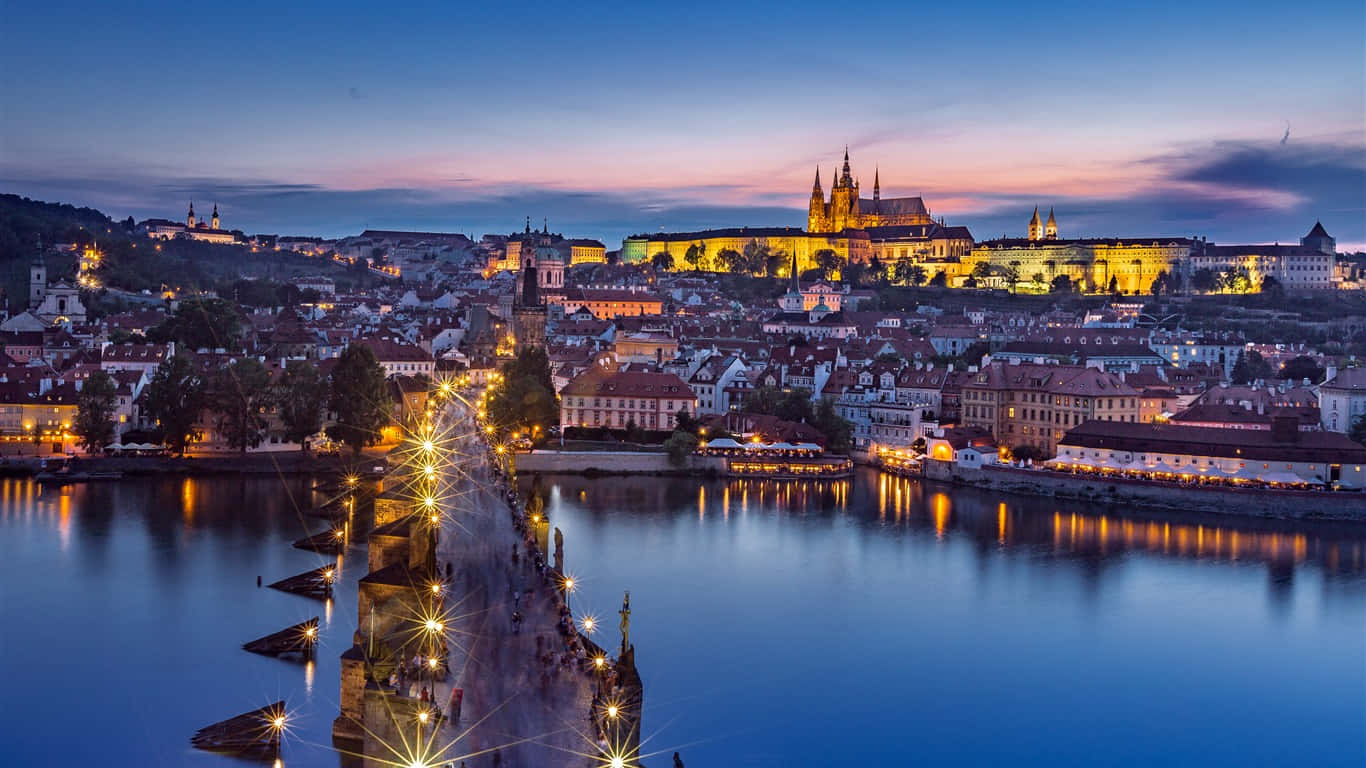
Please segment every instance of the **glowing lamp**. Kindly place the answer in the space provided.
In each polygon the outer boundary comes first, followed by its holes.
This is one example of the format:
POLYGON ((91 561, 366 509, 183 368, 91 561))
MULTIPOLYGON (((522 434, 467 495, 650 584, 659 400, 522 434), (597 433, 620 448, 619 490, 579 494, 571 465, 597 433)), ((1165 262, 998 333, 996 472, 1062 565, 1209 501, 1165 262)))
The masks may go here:
POLYGON ((608 705, 607 712, 608 716, 612 718, 616 718, 618 714, 618 707, 615 705, 608 705))
POLYGON ((285 724, 285 718, 282 716, 276 716, 272 721, 272 726, 277 729, 282 729, 285 724))

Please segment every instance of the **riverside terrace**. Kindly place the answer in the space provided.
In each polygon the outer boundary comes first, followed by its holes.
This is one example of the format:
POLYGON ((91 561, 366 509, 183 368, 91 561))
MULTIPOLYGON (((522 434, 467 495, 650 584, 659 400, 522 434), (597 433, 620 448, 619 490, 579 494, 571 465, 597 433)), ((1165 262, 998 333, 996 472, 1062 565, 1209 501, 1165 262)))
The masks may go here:
POLYGON ((1313 487, 1355 490, 1366 488, 1366 448, 1340 433, 1321 431, 1301 431, 1294 419, 1276 419, 1271 430, 1229 429, 1162 424, 1092 421, 1070 429, 1059 442, 1057 456, 1046 463, 1050 467, 1063 470, 1119 475, 1136 478, 1246 487, 1313 487))

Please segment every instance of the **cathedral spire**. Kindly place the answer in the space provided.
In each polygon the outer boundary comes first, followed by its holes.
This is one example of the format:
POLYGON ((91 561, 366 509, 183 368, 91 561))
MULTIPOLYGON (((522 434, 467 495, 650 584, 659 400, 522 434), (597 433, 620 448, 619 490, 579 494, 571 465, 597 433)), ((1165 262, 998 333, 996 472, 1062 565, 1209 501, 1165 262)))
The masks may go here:
POLYGON ((530 225, 530 215, 526 216, 526 221, 525 225, 524 234, 531 234, 530 225))
POLYGON ((800 295, 798 276, 798 268, 796 250, 793 249, 791 257, 791 267, 790 286, 789 293, 800 295))
POLYGON ((848 149, 846 144, 842 169, 840 180, 842 185, 847 186, 852 186, 852 181, 851 172, 848 149))
POLYGON ((813 186, 813 194, 823 194, 819 172, 819 166, 817 166, 815 173, 815 178, 813 186))
POLYGON ((880 174, 879 170, 875 165, 875 177, 873 189, 873 200, 877 202, 880 198, 880 174))

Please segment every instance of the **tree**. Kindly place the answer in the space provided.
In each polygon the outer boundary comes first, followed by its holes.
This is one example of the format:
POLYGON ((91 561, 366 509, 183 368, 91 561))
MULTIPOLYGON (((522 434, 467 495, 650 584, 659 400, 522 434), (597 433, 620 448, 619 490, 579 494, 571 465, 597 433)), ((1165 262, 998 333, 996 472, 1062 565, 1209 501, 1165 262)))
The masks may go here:
POLYGON ((803 388, 796 388, 788 391, 772 386, 760 386, 746 394, 744 401, 744 407, 747 412, 776 416, 785 421, 807 421, 811 415, 811 407, 810 392, 803 388))
POLYGON ((832 398, 822 398, 815 409, 811 419, 811 425, 821 432, 826 438, 825 448, 833 453, 847 454, 851 447, 852 428, 848 421, 839 415, 832 398))
POLYGON ((1045 275, 1040 272, 1038 273, 1034 273, 1031 278, 1031 282, 1035 288, 1037 290, 1041 291, 1045 282, 1045 275))
POLYGON ((909 270, 908 277, 910 283, 917 287, 925 283, 927 276, 927 271, 921 264, 913 264, 909 270))
POLYGON ((307 361, 295 360, 289 362, 279 381, 276 396, 277 407, 284 426, 284 437, 287 441, 300 443, 307 450, 306 440, 322 428, 322 408, 327 399, 328 391, 327 386, 316 366, 307 361))
POLYGON ((1039 447, 1029 444, 1021 444, 1010 448, 1010 454, 1012 459, 1020 461, 1038 461, 1045 457, 1043 452, 1039 447))
POLYGON ((1231 372, 1230 378, 1232 383, 1242 385, 1250 384, 1254 381, 1269 379, 1272 374, 1271 366, 1257 351, 1253 350, 1240 354, 1231 372))
POLYGON ((1252 283, 1250 274, 1246 268, 1238 266, 1233 266, 1224 270, 1219 276, 1219 281, 1225 290, 1237 293, 1246 293, 1251 289, 1252 283))
POLYGON ((668 455, 670 463, 676 466, 683 466, 686 462, 688 457, 696 450, 699 440, 695 435, 682 431, 676 431, 664 442, 664 448, 668 455))
POLYGON ((675 415, 675 430, 686 432, 693 434, 697 434, 700 428, 700 424, 689 412, 686 408, 680 408, 675 415))
POLYGON ((1272 275, 1267 275, 1262 278, 1260 286, 1260 292, 1276 299, 1284 297, 1284 289, 1280 281, 1272 275))
POLYGON ((1361 444, 1366 445, 1366 414, 1356 420, 1352 425, 1348 434, 1351 439, 1361 444))
POLYGON ((791 262, 788 253, 782 249, 767 251, 764 257, 764 274, 771 277, 781 275, 783 270, 784 266, 791 262))
POLYGON ((969 276, 980 280, 990 277, 992 273, 992 267, 987 261, 980 261, 975 264, 969 276))
POLYGON ((1071 280, 1066 274, 1055 276, 1050 283, 1050 291, 1054 293, 1070 293, 1073 289, 1073 285, 1071 280))
POLYGON ((947 284, 947 275, 945 271, 939 269, 929 281, 929 285, 933 287, 945 287, 947 284))
POLYGON ((742 252, 742 271, 758 276, 764 272, 770 255, 770 248, 765 244, 760 244, 756 239, 752 239, 744 245, 742 252))
POLYGON ((823 278, 827 280, 835 280, 845 265, 845 259, 832 249, 819 249, 814 255, 817 266, 821 269, 823 278))
POLYGON ((667 271, 673 268, 674 261, 673 256, 666 251, 660 251, 651 256, 651 265, 657 271, 667 271))
POLYGON ((1191 286, 1194 290, 1205 293, 1211 292, 1217 288, 1218 282, 1216 275, 1210 268, 1199 268, 1191 275, 1191 286))
POLYGON ((691 243, 684 255, 684 260, 693 271, 699 269, 705 246, 699 243, 691 243))
POLYGON ((734 273, 739 273, 744 271, 745 263, 744 258, 741 253, 733 249, 727 248, 722 248, 716 253, 716 258, 720 265, 727 271, 734 273))
POLYGON ((536 428, 547 429, 558 422, 559 416, 548 356, 544 347, 532 346, 520 351, 516 358, 503 364, 500 370, 501 378, 489 397, 487 410, 490 419, 501 431, 523 431, 534 432, 536 428))
POLYGON ((205 380, 189 358, 178 354, 160 363, 146 389, 147 414, 158 426, 162 439, 172 451, 183 455, 187 441, 204 405, 205 380))
POLYGON ((188 350, 224 348, 236 349, 242 337, 241 319, 229 302, 219 299, 202 299, 197 296, 181 300, 174 314, 161 324, 149 330, 148 336, 151 341, 162 343, 172 340, 188 350))
POLYGON ((391 419, 391 403, 384 370, 379 364, 372 350, 364 345, 352 344, 343 351, 331 373, 329 407, 337 416, 337 422, 332 431, 340 441, 350 446, 354 456, 359 456, 364 446, 378 442, 381 428, 391 419))
POLYGON ((892 268, 893 280, 895 283, 905 284, 909 283, 911 267, 915 266, 909 257, 903 257, 896 260, 892 268))
POLYGON ((98 451, 113 440, 115 431, 114 414, 115 416, 117 388, 114 380, 104 370, 98 370, 91 373, 85 380, 77 397, 78 412, 73 425, 73 430, 81 439, 81 443, 87 453, 98 451))
POLYGON ((645 430, 638 425, 633 419, 628 419, 625 429, 625 440, 629 442, 640 443, 644 442, 646 438, 645 430))
POLYGON ((1159 272, 1151 284, 1150 289, 1150 293, 1154 296, 1159 296, 1163 291, 1171 292, 1168 282, 1170 277, 1169 273, 1164 270, 1159 272))
POLYGON ((273 400, 270 373, 260 361, 254 358, 244 357, 217 371, 210 381, 208 393, 208 407, 217 415, 216 426, 230 447, 238 449, 242 454, 261 443, 266 426, 265 414, 273 400))
POLYGON ((885 266, 877 256, 872 256, 868 263, 868 270, 876 284, 880 284, 886 279, 885 266))
POLYGON ((1311 383, 1319 383, 1325 373, 1325 369, 1319 366, 1313 358, 1305 355, 1300 355, 1287 362, 1281 369, 1278 378, 1291 381, 1300 381, 1307 378, 1311 383))

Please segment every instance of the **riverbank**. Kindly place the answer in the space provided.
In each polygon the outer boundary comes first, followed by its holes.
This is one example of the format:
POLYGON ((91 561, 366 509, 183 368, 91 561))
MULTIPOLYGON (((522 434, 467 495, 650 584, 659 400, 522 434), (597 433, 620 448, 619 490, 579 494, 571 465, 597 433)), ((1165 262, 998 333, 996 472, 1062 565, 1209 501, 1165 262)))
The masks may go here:
MULTIPOLYGON (((323 457, 292 450, 291 452, 250 453, 245 455, 204 455, 180 457, 113 457, 75 458, 70 461, 71 472, 121 473, 125 475, 207 475, 222 474, 277 475, 340 474, 350 472, 366 473, 385 466, 383 455, 362 455, 358 460, 346 455, 339 457, 323 457)), ((49 467, 63 457, 11 457, 0 462, 0 474, 17 475, 34 475, 41 471, 45 461, 49 467)))
POLYGON ((852 475, 853 463, 842 457, 825 457, 803 458, 781 457, 756 458, 719 455, 688 455, 682 464, 674 464, 666 452, 624 451, 536 451, 514 454, 513 461, 516 471, 529 474, 598 476, 603 475, 643 475, 689 477, 746 477, 780 479, 844 478, 852 475))
POLYGON ((1366 493, 1233 488, 1163 483, 1135 479, 1085 476, 996 465, 979 468, 958 467, 948 462, 927 459, 923 464, 926 479, 1012 493, 1112 504, 1125 503, 1170 509, 1190 513, 1204 513, 1228 516, 1286 519, 1315 519, 1366 522, 1366 493))

